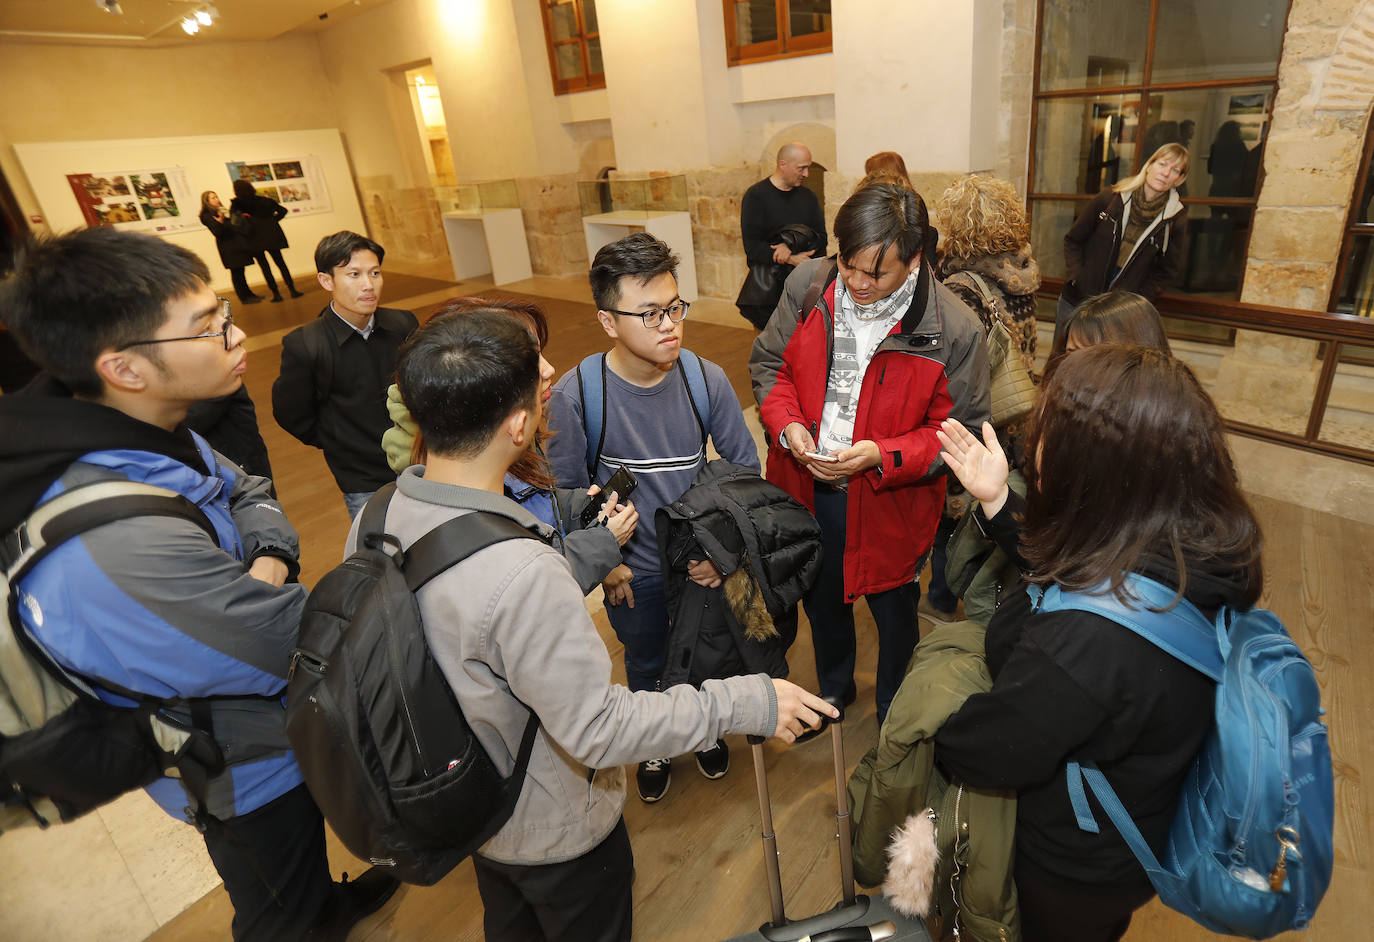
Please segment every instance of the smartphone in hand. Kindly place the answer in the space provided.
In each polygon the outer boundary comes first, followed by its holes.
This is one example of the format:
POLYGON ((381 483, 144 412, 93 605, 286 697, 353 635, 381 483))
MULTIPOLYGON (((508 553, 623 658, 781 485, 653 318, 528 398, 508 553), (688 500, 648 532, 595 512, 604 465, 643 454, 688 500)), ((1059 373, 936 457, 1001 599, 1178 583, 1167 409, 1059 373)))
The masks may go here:
POLYGON ((823 462, 834 462, 838 460, 838 458, 832 455, 823 454, 816 452, 804 452, 804 456, 823 462))
POLYGON ((613 474, 610 479, 592 499, 584 509, 580 517, 580 527, 585 528, 593 525, 605 501, 612 492, 616 492, 618 503, 624 504, 637 486, 637 481, 631 472, 624 466, 620 466, 613 474))

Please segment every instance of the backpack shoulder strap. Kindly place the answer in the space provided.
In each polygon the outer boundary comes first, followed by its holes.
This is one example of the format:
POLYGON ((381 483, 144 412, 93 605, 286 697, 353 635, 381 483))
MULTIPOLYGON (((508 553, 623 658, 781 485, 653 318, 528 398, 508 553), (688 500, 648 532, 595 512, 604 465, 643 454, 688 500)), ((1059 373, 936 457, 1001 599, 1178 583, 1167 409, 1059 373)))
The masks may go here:
POLYGON ((418 540, 405 552, 402 567, 409 587, 414 593, 436 576, 482 549, 507 540, 524 538, 539 540, 537 535, 509 518, 489 512, 476 511, 450 520, 433 529, 418 540))
POLYGON ((682 349, 679 356, 678 367, 686 386, 691 407, 697 420, 702 436, 703 449, 711 431, 710 420, 711 416, 707 382, 701 358, 689 350, 682 349))
POLYGON ((73 488, 36 507, 27 518, 4 536, 0 556, 6 579, 6 617, 17 642, 49 675, 81 696, 96 699, 94 685, 136 702, 165 702, 100 679, 87 678, 63 667, 45 647, 29 636, 18 616, 18 584, 42 559, 66 541, 108 523, 133 517, 162 516, 191 520, 219 546, 218 534, 202 509, 176 491, 129 480, 99 481, 73 488))
POLYGON ((1184 598, 1165 611, 1156 611, 1173 602, 1176 591, 1138 574, 1132 573, 1126 576, 1126 586, 1141 604, 1137 607, 1123 603, 1103 585, 1089 592, 1069 591, 1055 584, 1042 591, 1037 587, 1031 598, 1039 611, 1048 612, 1068 609, 1088 611, 1109 619, 1134 632, 1215 681, 1220 681, 1224 664, 1216 626, 1184 598))
POLYGON ((590 355, 582 360, 576 368, 579 395, 587 444, 586 455, 589 483, 596 483, 596 471, 604 444, 606 401, 606 354, 600 353, 590 355))
POLYGON ((807 289, 798 312, 798 323, 806 318, 819 301, 825 289, 837 276, 837 262, 833 259, 828 259, 828 263, 818 266, 807 289))
POLYGON ((332 310, 326 309, 316 320, 305 325, 301 332, 302 340, 311 359, 315 384, 315 398, 317 406, 327 400, 333 377, 333 359, 330 353, 326 326, 322 319, 326 313, 332 314, 332 310))
MULTIPOLYGON (((507 517, 483 511, 476 511, 442 523, 413 544, 403 557, 402 568, 409 588, 414 593, 433 578, 482 549, 512 539, 540 539, 537 535, 507 517)), ((540 724, 534 710, 529 710, 529 715, 515 760, 515 764, 508 781, 516 784, 523 781, 540 724)), ((512 809, 520 791, 516 786, 507 798, 512 809)), ((382 513, 390 496, 389 492, 382 504, 382 513)), ((498 816, 503 823, 509 814, 498 816)))
POLYGON ((113 480, 92 483, 73 488, 36 507, 26 519, 5 535, 0 557, 9 581, 16 584, 42 558, 62 543, 82 533, 121 519, 143 516, 166 516, 187 519, 199 526, 219 546, 218 534, 202 509, 181 494, 167 489, 129 480, 113 480))

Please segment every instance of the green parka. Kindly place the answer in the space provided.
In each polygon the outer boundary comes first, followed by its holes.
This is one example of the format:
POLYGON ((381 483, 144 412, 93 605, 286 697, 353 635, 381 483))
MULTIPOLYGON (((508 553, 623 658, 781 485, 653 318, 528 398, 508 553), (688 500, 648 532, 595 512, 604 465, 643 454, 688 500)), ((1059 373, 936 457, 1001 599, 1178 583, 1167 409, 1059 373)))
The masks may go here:
POLYGON ((882 727, 877 745, 862 759, 848 783, 855 878, 866 887, 883 883, 888 867, 887 849, 893 832, 910 817, 932 807, 936 813, 936 842, 940 849, 929 921, 936 939, 949 934, 957 922, 963 937, 987 942, 1018 942, 1020 932, 1013 873, 1016 802, 1014 792, 972 788, 947 781, 934 765, 934 735, 947 718, 960 707, 969 695, 990 690, 991 681, 984 658, 984 628, 969 621, 936 628, 919 644, 882 727))

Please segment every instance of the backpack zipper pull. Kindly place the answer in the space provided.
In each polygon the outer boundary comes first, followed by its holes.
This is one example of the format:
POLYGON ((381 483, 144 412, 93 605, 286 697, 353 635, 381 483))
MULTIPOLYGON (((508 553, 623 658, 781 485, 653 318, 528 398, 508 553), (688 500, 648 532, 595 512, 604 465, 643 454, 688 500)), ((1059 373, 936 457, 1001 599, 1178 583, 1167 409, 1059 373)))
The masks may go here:
POLYGON ((1274 869, 1269 875, 1270 891, 1277 893, 1282 892, 1286 876, 1286 857, 1289 851, 1294 852, 1295 856, 1300 856, 1298 850, 1300 842, 1300 836, 1294 828, 1287 826, 1282 826, 1274 833, 1280 845, 1278 860, 1274 869))

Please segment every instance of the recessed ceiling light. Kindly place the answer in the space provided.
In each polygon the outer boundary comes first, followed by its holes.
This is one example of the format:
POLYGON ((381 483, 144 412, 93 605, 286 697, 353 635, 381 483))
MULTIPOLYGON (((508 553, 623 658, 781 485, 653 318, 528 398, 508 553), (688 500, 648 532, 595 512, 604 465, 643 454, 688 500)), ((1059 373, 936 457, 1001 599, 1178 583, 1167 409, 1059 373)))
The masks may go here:
POLYGON ((201 26, 208 26, 212 25, 212 15, 206 10, 201 10, 196 12, 195 17, 198 22, 201 26))

